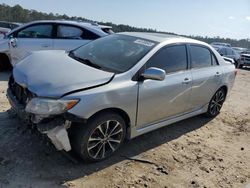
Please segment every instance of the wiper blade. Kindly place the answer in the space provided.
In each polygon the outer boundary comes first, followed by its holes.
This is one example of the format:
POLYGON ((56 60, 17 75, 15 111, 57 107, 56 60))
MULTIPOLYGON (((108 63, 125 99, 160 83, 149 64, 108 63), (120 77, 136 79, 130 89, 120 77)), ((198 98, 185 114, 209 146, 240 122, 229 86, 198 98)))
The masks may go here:
POLYGON ((85 64, 98 69, 101 69, 102 67, 92 62, 88 59, 82 58, 80 58, 83 62, 85 64))
POLYGON ((84 58, 81 58, 77 56, 76 57, 73 51, 70 51, 69 56, 78 61, 82 63, 98 69, 101 69, 102 67, 98 65, 93 63, 88 59, 84 58))

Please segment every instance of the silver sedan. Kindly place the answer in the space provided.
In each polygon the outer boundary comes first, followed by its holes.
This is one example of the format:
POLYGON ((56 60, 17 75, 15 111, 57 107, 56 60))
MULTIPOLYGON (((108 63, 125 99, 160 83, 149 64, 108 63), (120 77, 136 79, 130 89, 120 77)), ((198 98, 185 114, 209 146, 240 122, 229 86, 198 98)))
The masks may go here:
POLYGON ((205 114, 210 117, 214 117, 219 114, 221 107, 233 85, 236 74, 234 65, 225 62, 219 54, 208 44, 191 39, 170 35, 151 33, 120 33, 101 38, 68 53, 64 51, 44 51, 34 52, 16 65, 13 71, 13 75, 10 79, 7 95, 12 106, 22 119, 37 125, 38 130, 47 135, 58 150, 69 150, 74 149, 84 160, 98 161, 109 157, 121 146, 125 139, 131 139, 148 132, 184 119, 201 114, 205 114))

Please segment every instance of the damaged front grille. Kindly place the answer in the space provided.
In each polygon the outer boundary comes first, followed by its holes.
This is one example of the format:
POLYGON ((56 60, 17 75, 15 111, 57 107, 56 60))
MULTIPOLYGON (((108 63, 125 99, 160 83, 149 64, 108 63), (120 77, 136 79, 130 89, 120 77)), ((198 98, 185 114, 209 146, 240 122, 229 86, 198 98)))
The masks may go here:
POLYGON ((31 99, 35 97, 35 95, 26 88, 25 88, 21 86, 17 83, 15 81, 12 75, 9 80, 9 87, 12 93, 15 97, 19 103, 25 106, 26 106, 26 105, 31 99))

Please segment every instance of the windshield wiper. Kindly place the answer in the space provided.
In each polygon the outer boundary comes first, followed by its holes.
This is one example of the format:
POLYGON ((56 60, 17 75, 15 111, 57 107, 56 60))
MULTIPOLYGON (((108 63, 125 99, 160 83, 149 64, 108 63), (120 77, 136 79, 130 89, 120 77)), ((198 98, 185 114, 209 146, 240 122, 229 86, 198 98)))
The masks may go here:
POLYGON ((85 64, 98 69, 101 69, 102 67, 92 62, 88 59, 84 58, 80 58, 83 62, 85 64))
POLYGON ((81 58, 75 55, 74 52, 75 51, 70 51, 69 56, 78 61, 89 66, 99 69, 103 68, 102 67, 96 64, 95 64, 88 59, 84 58, 81 58))

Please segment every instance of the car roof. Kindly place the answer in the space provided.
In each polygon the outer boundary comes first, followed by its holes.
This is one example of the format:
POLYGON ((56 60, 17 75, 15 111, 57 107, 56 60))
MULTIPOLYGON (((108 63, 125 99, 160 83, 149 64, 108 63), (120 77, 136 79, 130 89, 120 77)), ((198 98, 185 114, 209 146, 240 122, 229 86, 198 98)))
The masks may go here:
POLYGON ((213 42, 210 44, 218 45, 231 46, 231 44, 222 42, 213 42))
POLYGON ((95 33, 100 35, 101 36, 106 36, 107 34, 101 30, 101 28, 98 24, 94 23, 85 22, 81 21, 67 20, 39 20, 37 21, 33 21, 25 24, 21 26, 16 29, 13 30, 13 32, 17 30, 18 29, 23 28, 32 24, 41 23, 51 23, 64 24, 68 24, 77 26, 89 29, 90 30, 95 32, 95 33))
POLYGON ((82 26, 94 26, 92 27, 96 26, 97 28, 98 24, 94 23, 85 22, 81 21, 69 20, 39 20, 35 21, 29 22, 29 24, 38 23, 49 23, 47 22, 52 23, 57 23, 64 24, 62 23, 69 24, 77 25, 82 26))
POLYGON ((171 43, 180 42, 193 43, 205 45, 207 46, 208 44, 205 43, 197 40, 184 37, 178 35, 170 34, 159 33, 143 32, 121 32, 123 33, 118 33, 120 34, 142 38, 147 40, 154 41, 160 43, 167 41, 169 41, 171 43))
POLYGON ((93 28, 100 29, 99 25, 95 23, 84 22, 82 21, 66 20, 40 20, 36 21, 33 21, 26 24, 44 23, 52 23, 65 24, 69 24, 78 26, 83 27, 93 28))
POLYGON ((113 29, 111 28, 113 27, 104 25, 100 25, 98 26, 104 29, 113 29))

